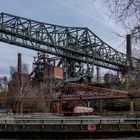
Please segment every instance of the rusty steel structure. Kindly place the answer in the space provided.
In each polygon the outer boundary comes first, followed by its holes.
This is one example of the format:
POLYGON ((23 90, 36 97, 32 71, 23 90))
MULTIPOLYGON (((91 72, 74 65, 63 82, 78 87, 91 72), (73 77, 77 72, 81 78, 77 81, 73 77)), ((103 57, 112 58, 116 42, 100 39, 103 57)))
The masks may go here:
POLYGON ((103 88, 93 86, 89 85, 81 84, 73 83, 69 83, 68 86, 68 88, 74 90, 74 91, 79 93, 79 98, 81 97, 83 99, 87 99, 91 100, 89 99, 93 100, 96 99, 94 100, 109 99, 121 99, 125 98, 123 99, 129 98, 129 96, 128 92, 124 91, 115 90, 103 88))
MULTIPOLYGON (((69 83, 67 86, 67 88, 72 89, 74 94, 59 94, 55 95, 51 94, 45 96, 39 97, 33 97, 29 98, 23 97, 21 99, 26 102, 35 101, 53 101, 58 101, 62 100, 66 101, 83 100, 99 100, 104 99, 102 100, 113 99, 122 99, 135 98, 139 98, 140 96, 140 91, 138 90, 135 91, 131 93, 131 92, 116 90, 108 89, 104 88, 96 87, 90 85, 80 84, 73 83, 69 83)), ((14 98, 7 98, 7 100, 11 100, 14 98)), ((17 99, 18 101, 18 98, 17 99)))
POLYGON ((33 69, 31 73, 30 74, 30 75, 33 79, 35 81, 42 81, 56 79, 54 80, 59 80, 63 79, 62 70, 61 66, 60 68, 61 62, 61 58, 57 57, 50 57, 49 59, 49 55, 44 53, 39 53, 38 51, 37 57, 34 57, 33 65, 33 69))
MULTIPOLYGON (((78 100, 76 101, 85 100, 99 100, 104 99, 102 100, 115 99, 127 99, 136 98, 140 98, 140 91, 135 91, 132 93, 125 91, 114 90, 110 89, 106 89, 98 87, 90 86, 91 85, 79 84, 71 83, 67 86, 69 86, 69 88, 73 88, 75 93, 76 94, 67 94, 69 95, 64 94, 50 95, 50 94, 46 96, 38 97, 29 97, 31 98, 24 97, 20 98, 20 100, 25 101, 23 102, 28 102, 35 101, 33 102, 39 101, 37 102, 48 101, 73 101, 78 100)), ((9 101, 13 100, 13 99, 18 101, 19 99, 18 99, 10 97, 11 98, 5 97, 5 100, 9 100, 9 101)), ((4 99, 3 97, 2 99, 4 99)))

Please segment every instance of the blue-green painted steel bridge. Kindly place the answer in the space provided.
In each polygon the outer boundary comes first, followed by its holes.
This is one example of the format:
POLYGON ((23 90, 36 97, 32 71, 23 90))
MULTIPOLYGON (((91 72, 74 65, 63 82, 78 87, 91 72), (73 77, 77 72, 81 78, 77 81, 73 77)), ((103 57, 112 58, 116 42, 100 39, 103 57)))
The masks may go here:
MULTIPOLYGON (((10 44, 46 53, 54 55, 61 57, 62 64, 64 77, 65 79, 78 77, 79 76, 84 76, 88 78, 92 78, 93 76, 94 65, 114 70, 119 71, 126 69, 130 66, 128 60, 129 62, 127 55, 116 50, 104 42, 89 29, 85 27, 70 27, 51 24, 46 23, 25 18, 5 13, 0 13, 0 41, 10 44), (83 72, 83 66, 85 70, 83 72)), ((139 63, 138 59, 131 57, 131 69, 139 69, 139 63)))

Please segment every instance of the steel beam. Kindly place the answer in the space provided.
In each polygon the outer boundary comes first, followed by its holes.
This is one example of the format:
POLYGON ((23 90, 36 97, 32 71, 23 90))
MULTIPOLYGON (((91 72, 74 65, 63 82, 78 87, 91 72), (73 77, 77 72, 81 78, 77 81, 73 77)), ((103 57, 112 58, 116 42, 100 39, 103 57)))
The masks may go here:
MULTIPOLYGON (((127 60, 128 59, 126 55, 126 54, 120 52, 114 49, 107 44, 94 34, 92 31, 85 27, 68 27, 45 23, 13 15, 5 13, 0 13, 0 41, 11 44, 26 48, 35 50, 55 55, 59 56, 59 57, 71 59, 88 64, 86 65, 92 69, 94 69, 92 65, 96 65, 110 69, 120 71, 123 69, 128 67, 127 60)), ((134 58, 131 58, 132 62, 132 67, 136 69, 139 69, 138 60, 134 58)), ((87 73, 90 74, 90 72, 88 72, 88 68, 87 69, 87 73)))

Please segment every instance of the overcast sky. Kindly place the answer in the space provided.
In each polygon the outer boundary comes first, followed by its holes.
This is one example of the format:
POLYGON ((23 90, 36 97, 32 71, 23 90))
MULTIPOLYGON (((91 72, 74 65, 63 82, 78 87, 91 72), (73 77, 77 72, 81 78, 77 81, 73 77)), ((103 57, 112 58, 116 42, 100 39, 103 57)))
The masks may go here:
MULTIPOLYGON (((91 30, 105 42, 114 48, 120 50, 120 51, 124 50, 124 46, 120 46, 122 40, 113 33, 118 32, 122 32, 122 29, 116 25, 115 25, 114 21, 107 16, 107 12, 105 8, 101 2, 102 0, 48 0, 0 0, 0 12, 3 12, 12 14, 36 20, 41 21, 48 23, 64 25, 69 26, 82 26, 87 27, 91 30)), ((9 66, 15 66, 17 63, 17 54, 18 52, 22 53, 23 57, 23 62, 27 63, 30 67, 30 71, 31 71, 33 59, 33 56, 36 56, 36 52, 31 50, 25 49, 15 46, 7 44, 0 42, 0 77, 5 75, 9 76, 9 66)))

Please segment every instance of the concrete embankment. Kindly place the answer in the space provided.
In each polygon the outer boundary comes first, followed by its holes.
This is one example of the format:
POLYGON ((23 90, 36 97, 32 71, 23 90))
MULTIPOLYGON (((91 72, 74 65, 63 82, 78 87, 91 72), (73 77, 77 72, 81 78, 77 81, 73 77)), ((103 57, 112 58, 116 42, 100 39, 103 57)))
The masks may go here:
POLYGON ((140 118, 128 118, 110 117, 88 116, 66 117, 61 116, 43 115, 42 116, 38 115, 29 115, 19 116, 15 115, 17 116, 9 116, 1 117, 0 120, 0 138, 47 138, 47 139, 51 138, 55 139, 61 138, 59 139, 72 138, 77 139, 98 138, 110 138, 135 137, 139 137, 140 135, 140 118))

